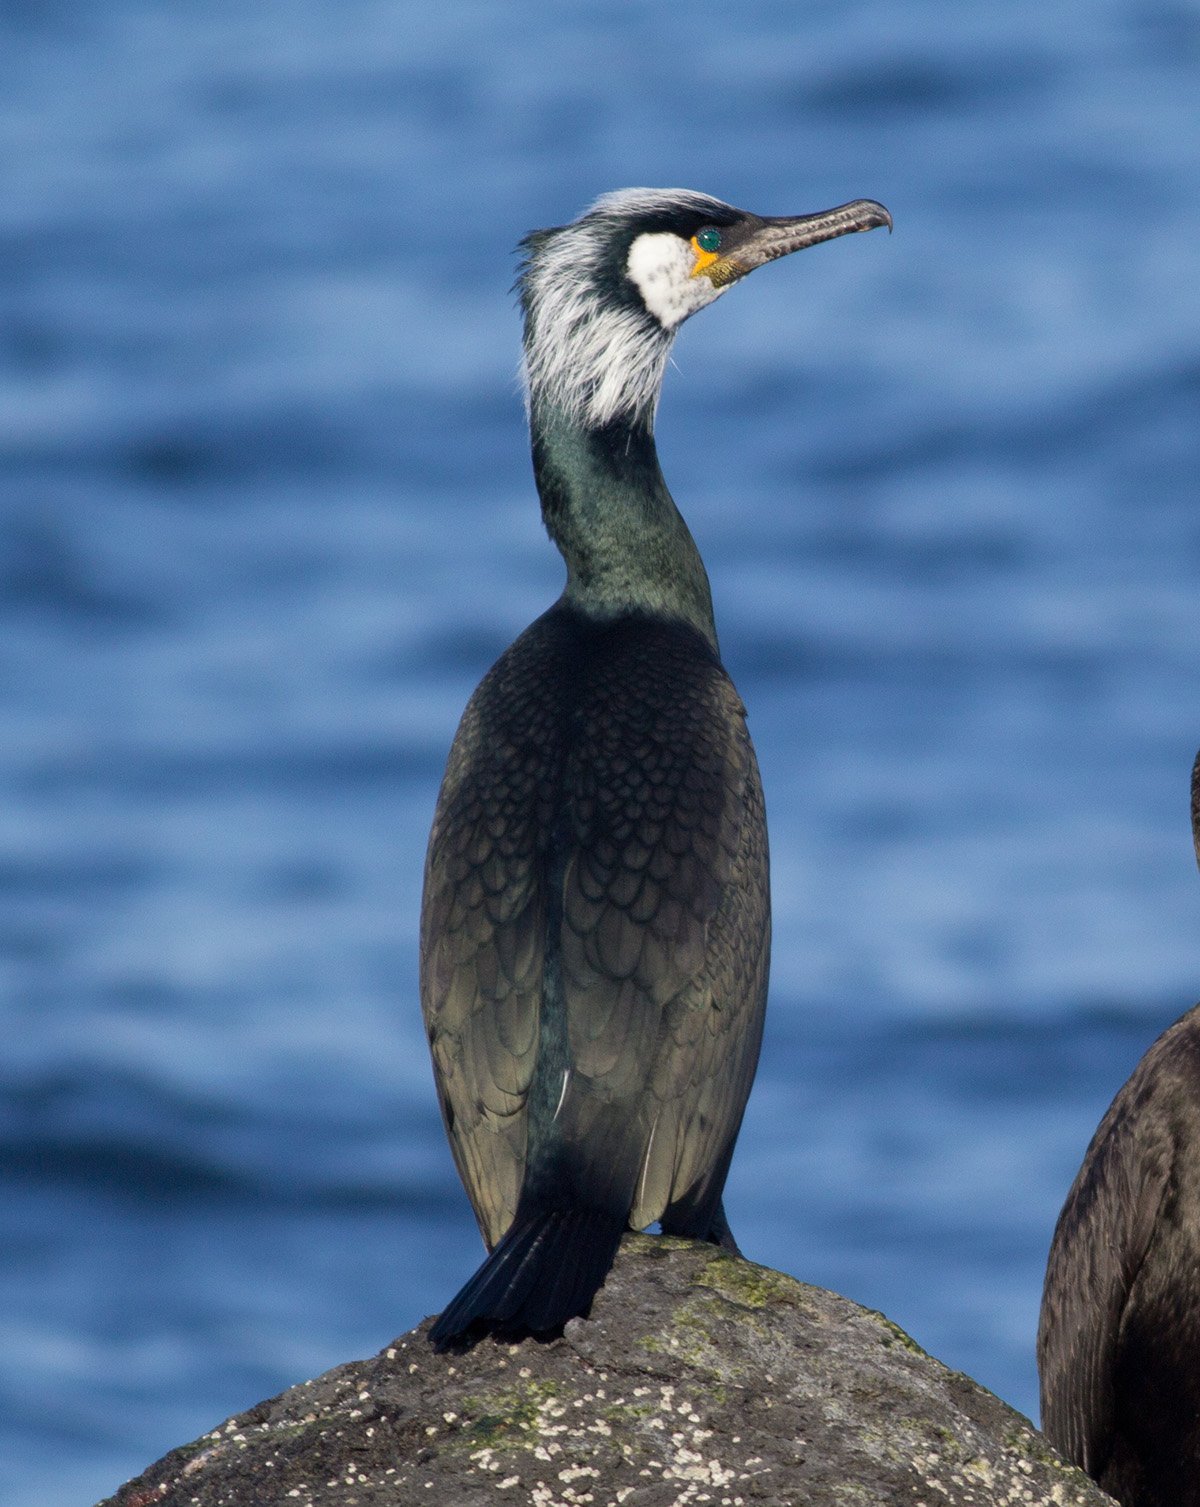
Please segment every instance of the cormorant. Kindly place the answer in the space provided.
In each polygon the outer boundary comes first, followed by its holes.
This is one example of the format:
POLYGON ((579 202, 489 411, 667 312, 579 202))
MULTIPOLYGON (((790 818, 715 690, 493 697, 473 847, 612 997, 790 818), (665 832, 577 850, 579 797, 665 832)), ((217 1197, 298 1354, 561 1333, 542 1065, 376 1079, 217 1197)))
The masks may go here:
POLYGON ((528 235, 519 282, 533 466, 546 529, 567 563, 563 595, 508 648, 470 698, 450 753, 428 847, 421 925, 421 995, 446 1133, 490 1255, 431 1329, 438 1349, 472 1332, 545 1333, 588 1311, 625 1231, 651 1225, 737 1250, 722 1208, 722 1188, 758 1060, 767 981, 770 925, 766 828, 759 775, 742 704, 720 661, 706 568, 660 472, 652 428, 666 361, 678 326, 755 267, 820 241, 892 223, 885 208, 865 199, 810 216, 765 219, 692 191, 636 189, 604 195, 577 222, 528 235))
MULTIPOLYGON (((1152 1044, 1103 1117, 1058 1219, 1049 1254, 1038 1335, 1042 1428, 1055 1447, 1126 1507, 1200 1507, 1200 1008, 1197 1004, 1152 1044)), ((1200 754, 1192 770, 1191 805, 1194 845, 1200 863, 1200 754)))

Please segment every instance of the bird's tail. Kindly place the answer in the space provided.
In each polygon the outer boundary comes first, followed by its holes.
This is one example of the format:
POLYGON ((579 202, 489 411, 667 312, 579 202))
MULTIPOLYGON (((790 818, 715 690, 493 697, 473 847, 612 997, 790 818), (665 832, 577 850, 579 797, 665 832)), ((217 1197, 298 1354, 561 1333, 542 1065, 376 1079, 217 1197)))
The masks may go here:
POLYGON ((574 1317, 586 1315, 594 1297, 610 1271, 626 1222, 600 1210, 544 1210, 518 1217, 498 1245, 442 1313, 430 1331, 430 1341, 439 1352, 474 1328, 507 1334, 555 1330, 574 1317))

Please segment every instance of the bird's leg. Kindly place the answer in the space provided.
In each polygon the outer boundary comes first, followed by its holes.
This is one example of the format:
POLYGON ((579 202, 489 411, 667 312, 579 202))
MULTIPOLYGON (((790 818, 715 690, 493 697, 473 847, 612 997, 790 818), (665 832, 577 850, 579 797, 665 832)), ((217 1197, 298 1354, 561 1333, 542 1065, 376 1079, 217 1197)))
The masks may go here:
POLYGON ((742 1256, 740 1248, 733 1236, 721 1201, 715 1212, 705 1240, 736 1256, 742 1256))

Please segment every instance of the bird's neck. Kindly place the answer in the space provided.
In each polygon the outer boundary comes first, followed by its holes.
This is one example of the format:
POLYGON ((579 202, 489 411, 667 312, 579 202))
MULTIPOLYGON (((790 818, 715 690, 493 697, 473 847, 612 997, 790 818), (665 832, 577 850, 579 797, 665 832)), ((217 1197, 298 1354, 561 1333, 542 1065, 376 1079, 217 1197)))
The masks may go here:
POLYGON ((634 611, 681 620, 696 628, 716 648, 717 644, 709 582, 699 551, 667 488, 658 461, 650 415, 617 419, 597 428, 535 400, 530 413, 534 470, 546 528, 565 559, 568 578, 563 598, 584 613, 603 621, 634 611))

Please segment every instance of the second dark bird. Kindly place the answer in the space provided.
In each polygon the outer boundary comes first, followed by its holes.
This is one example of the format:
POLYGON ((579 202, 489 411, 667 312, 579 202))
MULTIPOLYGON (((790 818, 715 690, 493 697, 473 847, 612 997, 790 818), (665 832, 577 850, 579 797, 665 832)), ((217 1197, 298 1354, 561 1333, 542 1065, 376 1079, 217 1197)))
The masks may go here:
MULTIPOLYGON (((1052 1443, 1125 1507, 1200 1507, 1200 1008, 1197 1004, 1152 1044, 1101 1120, 1057 1222, 1048 1259, 1038 1335, 1042 1428, 1052 1443)), ((1192 770, 1191 801, 1194 846, 1200 863, 1200 754, 1192 770)))
POLYGON ((488 1330, 509 1334, 551 1331, 588 1310, 626 1230, 651 1226, 736 1249, 722 1206, 722 1190, 758 1060, 766 995, 770 933, 767 838, 759 775, 742 704, 720 661, 706 568, 661 475, 652 432, 668 352, 680 324, 754 268, 819 241, 892 223, 884 207, 863 199, 817 215, 763 219, 696 192, 637 189, 606 195, 575 223, 528 236, 520 285, 533 464, 545 525, 567 564, 563 596, 503 654, 470 699, 452 747, 429 841, 422 915, 421 992, 441 1108, 454 1156, 490 1254, 432 1327, 436 1347, 488 1330))

